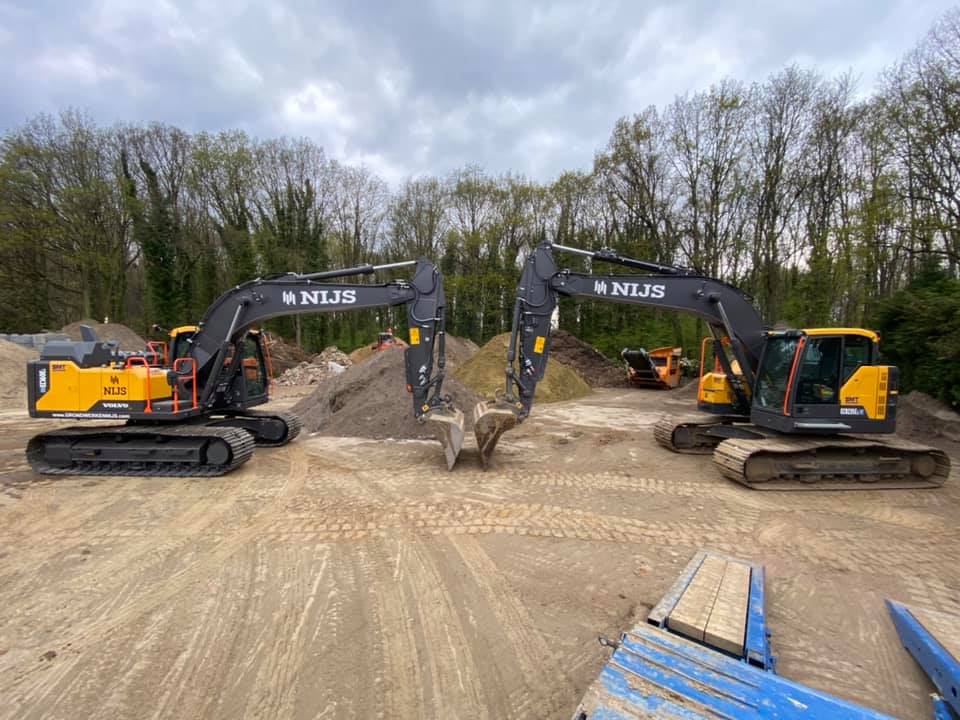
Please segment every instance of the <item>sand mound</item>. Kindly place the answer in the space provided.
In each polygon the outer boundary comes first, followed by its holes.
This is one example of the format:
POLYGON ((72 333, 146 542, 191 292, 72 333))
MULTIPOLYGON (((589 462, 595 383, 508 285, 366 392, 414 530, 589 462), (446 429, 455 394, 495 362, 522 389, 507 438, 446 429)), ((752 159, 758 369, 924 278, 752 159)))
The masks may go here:
MULTIPOLYGON (((504 387, 504 370, 506 363, 506 351, 509 343, 510 333, 504 333, 493 338, 475 353, 471 358, 455 371, 454 376, 472 390, 485 397, 491 398, 504 387)), ((537 386, 535 397, 537 402, 553 402, 574 399, 590 394, 590 387, 578 373, 551 355, 544 378, 537 386)))
POLYGON ((266 333, 272 371, 274 377, 278 376, 302 363, 310 361, 310 356, 296 345, 285 342, 280 336, 273 333, 266 333))
POLYGON ((925 442, 931 438, 942 437, 954 442, 960 442, 960 415, 943 402, 919 391, 913 391, 899 398, 896 420, 898 434, 919 442, 925 442))
POLYGON ((116 323, 100 323, 94 320, 85 319, 70 324, 63 327, 60 332, 66 334, 73 340, 78 341, 82 339, 80 325, 90 325, 102 341, 115 341, 119 343, 119 348, 124 351, 140 351, 146 347, 146 341, 130 328, 122 324, 116 323))
MULTIPOLYGON (((406 439, 431 439, 437 437, 429 424, 421 424, 413 416, 412 397, 405 389, 404 354, 396 349, 377 353, 366 362, 353 365, 321 385, 310 395, 293 407, 292 411, 302 419, 306 430, 326 435, 363 437, 377 439, 395 438, 406 439)), ((451 396, 456 407, 464 412, 467 430, 471 427, 471 411, 479 398, 459 382, 448 375, 444 381, 443 392, 451 396)))
POLYGON ((629 387, 625 368, 610 360, 591 345, 564 330, 557 330, 551 333, 550 355, 551 361, 558 360, 574 370, 592 387, 629 387))
POLYGON ((0 402, 3 410, 26 409, 26 363, 38 356, 36 352, 5 340, 0 340, 0 402))

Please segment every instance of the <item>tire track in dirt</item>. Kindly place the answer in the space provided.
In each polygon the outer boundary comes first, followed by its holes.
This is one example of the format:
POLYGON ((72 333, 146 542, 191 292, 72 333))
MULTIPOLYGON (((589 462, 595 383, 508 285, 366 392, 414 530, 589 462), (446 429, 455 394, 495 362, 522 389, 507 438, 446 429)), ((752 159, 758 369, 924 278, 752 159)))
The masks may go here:
POLYGON ((420 659, 418 653, 414 621, 417 597, 409 598, 406 589, 406 573, 410 560, 406 542, 397 538, 390 541, 375 539, 370 541, 366 577, 371 593, 372 613, 374 617, 373 631, 382 666, 382 674, 384 678, 381 710, 377 717, 390 718, 412 716, 426 706, 420 659))
MULTIPOLYGON (((303 485, 307 467, 302 454, 296 452, 294 466, 286 476, 274 503, 261 509, 260 514, 245 528, 219 543, 192 562, 169 574, 160 588, 147 581, 139 593, 131 593, 131 600, 121 607, 108 603, 108 608, 93 608, 88 614, 78 613, 74 616, 81 619, 66 636, 58 639, 58 646, 70 646, 74 653, 80 653, 96 644, 100 638, 146 613, 159 605, 168 603, 188 585, 204 575, 205 571, 222 565, 233 553, 262 533, 281 509, 283 500, 299 492, 303 485)), ((0 680, 0 693, 19 691, 26 702, 31 704, 37 693, 43 694, 71 668, 72 662, 60 662, 53 671, 47 666, 37 666, 15 673, 9 684, 0 680), (29 682, 39 671, 42 675, 32 687, 29 682)), ((56 606, 56 599, 62 592, 62 587, 58 587, 46 601, 56 606)), ((9 667, 0 657, 0 677, 9 667)), ((134 579, 127 578, 126 582, 137 583, 142 576, 138 575, 134 579)), ((43 606, 36 606, 39 613, 43 606)))
POLYGON ((442 573, 422 541, 413 539, 407 543, 409 562, 404 563, 404 586, 409 596, 416 599, 413 607, 417 623, 415 631, 417 636, 418 660, 423 668, 421 675, 424 686, 425 707, 430 709, 425 715, 432 718, 458 718, 483 720, 492 717, 479 681, 480 671, 473 659, 471 646, 467 641, 463 625, 442 573))
POLYGON ((524 685, 509 695, 509 716, 515 718, 538 718, 559 710, 553 684, 563 684, 567 679, 564 668, 556 662, 556 652, 551 650, 536 629, 528 610, 505 580, 499 569, 473 537, 459 536, 450 539, 452 544, 488 606, 496 617, 498 630, 502 632, 510 648, 510 655, 517 661, 524 685))

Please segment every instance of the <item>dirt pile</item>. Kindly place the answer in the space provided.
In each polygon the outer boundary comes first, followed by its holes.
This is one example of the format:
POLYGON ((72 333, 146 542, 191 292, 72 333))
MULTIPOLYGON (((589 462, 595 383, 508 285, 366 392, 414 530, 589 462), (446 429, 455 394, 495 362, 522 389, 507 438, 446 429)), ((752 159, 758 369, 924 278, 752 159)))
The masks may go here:
POLYGON ((285 342, 280 336, 273 333, 265 333, 273 375, 278 376, 302 363, 306 363, 310 361, 309 355, 296 345, 285 342))
MULTIPOLYGON (((377 343, 375 342, 356 349, 349 354, 349 357, 354 364, 360 363, 366 361, 377 353, 377 343)), ((387 349, 391 350, 403 349, 407 347, 407 343, 398 337, 395 338, 396 346, 387 349)))
POLYGON ((898 434, 919 442, 924 442, 934 438, 941 437, 960 444, 960 415, 943 402, 919 391, 913 391, 899 398, 896 420, 898 434))
MULTIPOLYGON (((506 363, 506 351, 509 343, 510 333, 504 333, 493 338, 481 348, 468 360, 454 372, 454 376, 473 391, 487 398, 493 398, 496 392, 504 388, 504 370, 506 363)), ((552 355, 544 377, 537 387, 535 396, 536 402, 553 402, 578 398, 590 394, 591 388, 577 372, 552 355)))
MULTIPOLYGON (((397 438, 402 439, 432 439, 437 437, 429 424, 421 424, 413 416, 412 397, 405 388, 404 354, 396 349, 374 354, 367 362, 356 363, 337 376, 318 386, 316 390, 293 407, 292 411, 302 419, 306 430, 326 435, 363 437, 377 439, 397 438)), ((471 427, 471 411, 479 398, 461 383, 447 375, 443 385, 443 393, 451 395, 455 406, 464 412, 467 430, 471 427)))
POLYGON ((38 356, 36 352, 5 340, 0 340, 0 409, 5 410, 26 409, 26 363, 38 356))
POLYGON ((558 360, 574 370, 592 387, 628 387, 625 369, 602 354, 596 348, 564 330, 557 330, 551 333, 550 356, 551 360, 558 360))
POLYGON ((82 339, 81 330, 81 325, 88 325, 94 330, 102 341, 114 341, 119 343, 119 348, 124 351, 140 351, 146 347, 146 341, 130 328, 120 323, 100 323, 94 320, 85 319, 64 326, 60 331, 68 336, 73 340, 78 341, 82 339))
POLYGON ((696 401, 699 389, 699 377, 695 377, 689 378, 682 378, 680 386, 672 391, 672 395, 679 398, 684 398, 688 397, 696 401))
MULTIPOLYGON (((445 354, 448 368, 461 365, 473 355, 480 347, 471 340, 447 334, 445 340, 445 354)), ((354 364, 363 362, 376 355, 376 342, 357 349, 350 353, 349 358, 354 364)), ((408 346, 406 342, 396 336, 397 347, 389 349, 402 349, 408 346)))
POLYGON ((445 355, 448 369, 460 367, 478 352, 479 346, 471 340, 447 334, 445 338, 445 355))
POLYGON ((298 365, 283 372, 276 380, 276 384, 282 386, 294 386, 315 385, 323 382, 344 372, 352 363, 348 356, 335 346, 330 346, 315 356, 308 362, 302 362, 298 365))

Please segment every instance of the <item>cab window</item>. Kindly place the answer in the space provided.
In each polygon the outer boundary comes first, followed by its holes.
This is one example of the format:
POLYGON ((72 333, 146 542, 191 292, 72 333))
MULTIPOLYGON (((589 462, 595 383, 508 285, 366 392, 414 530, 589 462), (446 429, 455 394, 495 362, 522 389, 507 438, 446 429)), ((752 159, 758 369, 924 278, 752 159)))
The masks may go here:
POLYGON ((845 383, 860 367, 864 366, 871 365, 872 346, 873 344, 870 338, 859 335, 849 335, 845 336, 844 350, 843 373, 842 383, 845 383))
POLYGON ((829 404, 838 402, 841 358, 843 338, 839 336, 832 337, 809 337, 798 374, 796 402, 800 404, 829 404))
POLYGON ((246 394, 248 398, 256 397, 266 393, 266 379, 263 361, 258 342, 253 336, 247 335, 244 341, 243 364, 242 374, 246 387, 246 394))
POLYGON ((767 340, 766 348, 758 374, 755 403, 764 408, 783 408, 788 383, 799 338, 793 337, 772 337, 767 340))

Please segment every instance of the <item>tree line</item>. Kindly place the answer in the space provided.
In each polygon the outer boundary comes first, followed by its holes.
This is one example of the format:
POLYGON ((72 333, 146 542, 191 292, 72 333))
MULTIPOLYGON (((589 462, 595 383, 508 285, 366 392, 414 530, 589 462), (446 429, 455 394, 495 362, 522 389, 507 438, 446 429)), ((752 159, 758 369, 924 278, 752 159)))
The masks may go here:
MULTIPOLYGON (((508 328, 520 263, 533 246, 545 240, 594 249, 609 247, 628 256, 696 268, 750 292, 766 320, 800 326, 882 324, 894 316, 895 304, 916 284, 938 283, 938 293, 957 298, 960 269, 960 10, 943 16, 913 50, 889 69, 869 96, 859 94, 852 74, 828 77, 793 65, 753 85, 730 79, 618 120, 590 170, 565 172, 551 182, 537 182, 516 174, 492 175, 473 165, 440 177, 415 177, 394 189, 368 168, 340 163, 307 138, 255 139, 240 131, 192 134, 166 124, 102 126, 76 110, 34 117, 0 137, 0 331, 34 331, 89 317, 127 323, 136 329, 194 322, 224 289, 256 276, 427 256, 439 262, 446 276, 450 332, 481 342, 508 328)), ((561 324, 611 354, 626 345, 682 344, 695 352, 702 329, 695 321, 621 306, 562 303, 561 324)), ((273 328, 312 351, 334 341, 348 348, 369 341, 377 330, 404 319, 388 310, 272 321, 273 328)), ((960 337, 947 338, 933 354, 948 361, 960 360, 960 337)), ((567 265, 582 270, 585 261, 572 257, 567 265)))

